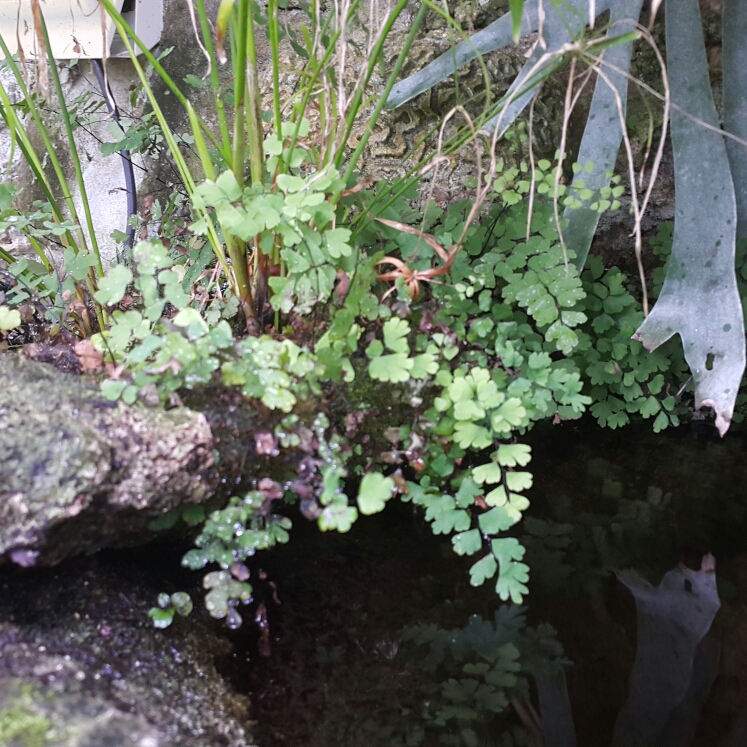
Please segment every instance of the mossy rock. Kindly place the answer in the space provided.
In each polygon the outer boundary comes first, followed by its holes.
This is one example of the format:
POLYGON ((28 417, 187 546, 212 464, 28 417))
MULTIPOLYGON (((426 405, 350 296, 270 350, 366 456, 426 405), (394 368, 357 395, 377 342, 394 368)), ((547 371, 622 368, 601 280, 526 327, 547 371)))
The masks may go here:
POLYGON ((186 408, 168 410, 112 403, 101 396, 96 383, 17 356, 0 355, 0 558, 11 559, 21 565, 52 564, 70 555, 148 541, 147 523, 179 505, 204 501, 212 495, 219 478, 213 467, 212 434, 205 417, 186 408))

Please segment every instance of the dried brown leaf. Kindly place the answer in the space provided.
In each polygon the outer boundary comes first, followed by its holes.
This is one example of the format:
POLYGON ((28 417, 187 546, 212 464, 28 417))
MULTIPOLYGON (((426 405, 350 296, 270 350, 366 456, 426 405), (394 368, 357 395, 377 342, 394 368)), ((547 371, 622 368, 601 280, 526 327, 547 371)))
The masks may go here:
POLYGON ((78 358, 82 372, 86 373, 101 370, 103 367, 103 356, 95 347, 89 338, 78 341, 74 346, 74 351, 78 358))

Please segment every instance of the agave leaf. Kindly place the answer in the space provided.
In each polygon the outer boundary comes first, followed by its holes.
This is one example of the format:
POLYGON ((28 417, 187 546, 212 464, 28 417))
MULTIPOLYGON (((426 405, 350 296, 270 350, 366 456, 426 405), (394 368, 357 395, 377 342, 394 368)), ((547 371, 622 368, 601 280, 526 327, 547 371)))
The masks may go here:
MULTIPOLYGON (((747 68, 747 45, 743 42, 747 36, 747 3, 743 0, 724 0, 722 41, 723 49, 723 85, 724 129, 742 139, 747 141, 747 91, 744 84, 744 72, 747 68)), ((735 190, 737 206, 737 238, 747 237, 747 147, 731 139, 726 139, 726 146, 735 190)))
MULTIPOLYGON (((593 162, 593 171, 582 174, 585 188, 596 192, 605 187, 609 187, 611 174, 615 166, 622 138, 622 129, 615 93, 610 86, 614 86, 621 100, 624 120, 627 98, 628 80, 625 75, 630 69, 632 42, 613 46, 605 51, 602 69, 610 84, 598 76, 590 110, 579 151, 578 162, 582 167, 593 162)), ((566 208, 563 218, 569 221, 563 235, 567 246, 575 252, 574 264, 580 269, 584 266, 600 215, 599 211, 589 208, 595 198, 583 201, 575 190, 571 190, 571 196, 582 201, 582 206, 576 209, 566 208)), ((642 0, 634 0, 626 4, 625 17, 613 23, 608 32, 610 38, 621 36, 635 29, 641 10, 642 0)))
POLYGON ((487 122, 484 129, 492 133, 500 123, 499 135, 503 135, 528 104, 535 94, 535 85, 550 73, 557 63, 555 53, 572 40, 581 36, 585 25, 586 13, 586 0, 568 0, 563 3, 552 3, 545 0, 544 4, 545 16, 540 41, 504 96, 503 101, 508 102, 497 115, 487 122))
MULTIPOLYGON (((694 378, 696 407, 709 406, 715 410, 717 427, 722 435, 728 430, 745 364, 745 345, 743 315, 735 277, 736 201, 725 143, 721 135, 702 126, 673 108, 671 115, 675 178, 676 209, 673 247, 665 282, 655 307, 635 335, 651 351, 677 333, 681 335, 685 356, 694 378)), ((710 87, 698 0, 669 0, 666 10, 666 37, 672 103, 716 129, 719 125, 710 87)))
MULTIPOLYGON (((507 46, 513 42, 515 27, 512 13, 508 13, 433 61, 421 70, 394 86, 385 104, 388 109, 396 108, 441 82, 479 56, 507 46)), ((543 28, 543 39, 547 42, 550 26, 553 30, 552 36, 557 37, 559 32, 565 40, 553 47, 558 48, 571 39, 571 30, 575 37, 583 27, 588 14, 584 12, 586 0, 571 0, 567 3, 559 3, 549 0, 525 0, 520 28, 520 36, 537 31, 539 26, 539 5, 542 4, 546 18, 543 28), (557 9, 563 7, 563 16, 558 14, 557 9), (571 16, 573 20, 571 26, 567 25, 571 16)), ((612 8, 613 19, 633 16, 623 10, 631 3, 639 0, 598 0, 593 11, 597 16, 612 8)), ((511 116, 505 115, 502 121, 506 129, 521 112, 534 94, 530 89, 525 96, 514 99, 511 116)), ((538 46, 533 57, 522 70, 511 90, 521 86, 531 69, 545 51, 538 46)), ((538 81, 549 68, 551 61, 532 78, 538 81)), ((495 126, 496 118, 490 128, 495 126)))
MULTIPOLYGON (((387 108, 394 109, 436 85, 479 56, 511 44, 513 40, 511 13, 507 13, 482 30, 431 62, 421 70, 396 84, 392 89, 386 103, 387 108)), ((521 36, 537 30, 539 22, 536 2, 531 0, 524 7, 521 25, 521 36)))

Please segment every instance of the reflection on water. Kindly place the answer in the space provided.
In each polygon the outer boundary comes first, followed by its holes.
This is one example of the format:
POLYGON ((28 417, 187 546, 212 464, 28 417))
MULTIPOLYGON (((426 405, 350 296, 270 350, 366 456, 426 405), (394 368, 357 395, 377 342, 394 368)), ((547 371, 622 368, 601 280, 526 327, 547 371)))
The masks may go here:
POLYGON ((554 707, 553 730, 546 722, 547 747, 572 745, 567 724, 562 728, 564 683, 552 661, 570 660, 565 673, 578 746, 612 745, 616 719, 623 708, 614 743, 622 747, 648 743, 658 747, 747 745, 747 442, 737 434, 720 441, 686 432, 653 435, 647 428, 608 432, 565 426, 532 433, 534 482, 531 515, 518 527, 532 572, 526 619, 511 633, 495 615, 499 606, 490 589, 469 587, 465 559, 454 556, 447 538, 435 538, 408 506, 393 506, 383 516, 361 520, 347 536, 319 535, 312 526, 299 526, 291 545, 266 558, 266 569, 278 584, 281 606, 268 604, 273 656, 263 660, 238 635, 233 674, 238 685, 251 692, 259 724, 258 742, 264 746, 459 744, 502 745, 538 744, 537 680, 546 715, 554 707), (706 622, 718 607, 708 564, 702 574, 674 571, 659 598, 652 590, 681 563, 696 571, 707 553, 714 554, 721 606, 711 627, 706 622), (629 680, 636 659, 637 605, 627 586, 636 594, 643 646, 629 696, 629 680), (435 640, 441 640, 441 660, 430 666, 435 640), (423 642, 402 634, 406 628, 419 630, 423 642), (614 572, 635 570, 619 582, 614 572))

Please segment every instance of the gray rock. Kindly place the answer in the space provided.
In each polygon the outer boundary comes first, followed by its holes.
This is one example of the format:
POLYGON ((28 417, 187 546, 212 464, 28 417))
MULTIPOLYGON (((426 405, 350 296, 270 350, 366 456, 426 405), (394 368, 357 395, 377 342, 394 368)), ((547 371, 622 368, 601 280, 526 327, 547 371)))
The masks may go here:
POLYGON ((219 477, 214 467, 211 430, 204 416, 182 407, 170 410, 115 404, 102 397, 95 382, 61 373, 49 366, 8 355, 0 357, 0 561, 9 559, 21 565, 52 564, 70 555, 143 542, 147 522, 184 503, 200 503, 212 496, 219 477))
POLYGON ((6 565, 0 571, 0 746, 15 747, 42 745, 61 747, 247 747, 253 743, 247 731, 250 705, 246 697, 236 693, 216 669, 216 659, 230 659, 233 647, 199 604, 190 618, 177 620, 166 632, 151 626, 146 614, 166 580, 153 578, 148 566, 165 560, 122 551, 103 560, 95 557, 70 561, 53 569, 21 569, 6 565))

